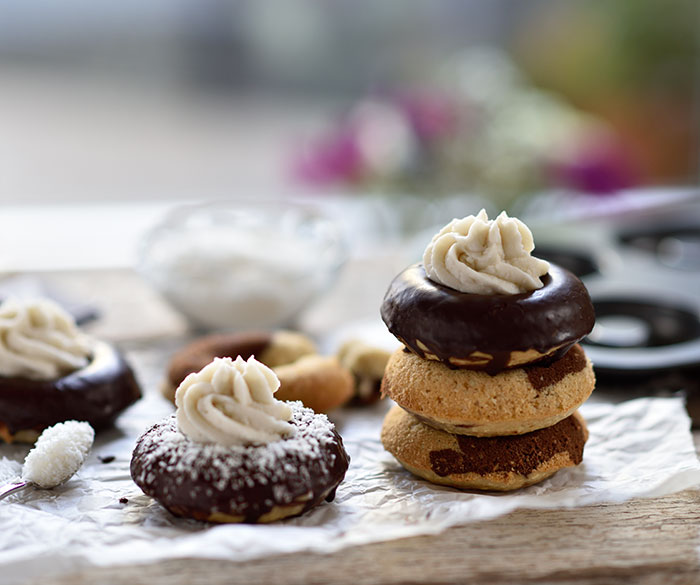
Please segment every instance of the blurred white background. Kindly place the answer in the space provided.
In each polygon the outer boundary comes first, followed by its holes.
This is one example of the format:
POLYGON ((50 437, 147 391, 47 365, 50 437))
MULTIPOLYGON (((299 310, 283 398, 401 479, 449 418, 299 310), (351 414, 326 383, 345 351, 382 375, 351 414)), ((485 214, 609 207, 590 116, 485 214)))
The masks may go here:
POLYGON ((370 91, 424 84, 455 54, 485 45, 505 50, 539 82, 577 106, 611 118, 637 148, 646 169, 660 169, 643 178, 643 184, 696 184, 697 175, 696 133, 687 121, 697 118, 697 100, 684 83, 697 63, 688 15, 695 12, 693 0, 680 0, 673 13, 649 1, 593 3, 576 0, 436 0, 432 2, 337 0, 320 3, 309 0, 165 0, 98 3, 82 0, 25 2, 10 0, 0 3, 0 271, 33 268, 132 264, 139 235, 174 203, 304 191, 305 187, 290 180, 292 155, 370 91), (648 120, 650 111, 663 114, 664 124, 650 125, 648 137, 635 120, 648 120), (638 110, 639 95, 652 96, 650 109, 638 110), (625 23, 625 37, 610 23, 625 23), (639 87, 639 70, 646 85, 639 87), (591 92, 590 87, 611 89, 591 92))

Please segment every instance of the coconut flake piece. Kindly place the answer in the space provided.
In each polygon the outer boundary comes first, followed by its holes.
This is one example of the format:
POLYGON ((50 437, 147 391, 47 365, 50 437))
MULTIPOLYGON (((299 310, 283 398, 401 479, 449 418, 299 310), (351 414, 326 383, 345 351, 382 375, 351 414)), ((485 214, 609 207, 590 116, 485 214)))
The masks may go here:
POLYGON ((43 488, 50 489, 62 484, 72 477, 83 464, 92 446, 94 438, 94 431, 89 423, 72 420, 56 424, 44 430, 25 459, 23 469, 23 479, 43 488))

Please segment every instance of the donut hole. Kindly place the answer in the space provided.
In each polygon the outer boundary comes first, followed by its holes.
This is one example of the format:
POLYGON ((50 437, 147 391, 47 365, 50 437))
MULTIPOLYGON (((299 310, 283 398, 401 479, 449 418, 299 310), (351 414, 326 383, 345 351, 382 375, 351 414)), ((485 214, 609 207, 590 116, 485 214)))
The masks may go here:
POLYGON ((588 338, 591 341, 604 345, 618 347, 635 347, 646 346, 648 340, 651 334, 650 324, 642 319, 630 316, 613 315, 600 318, 597 320, 593 330, 588 338))
POLYGON ((661 347, 682 343, 700 338, 700 320, 697 313, 688 309, 660 303, 625 299, 593 300, 596 317, 595 326, 584 342, 593 345, 607 347, 626 347, 630 348, 661 347))
POLYGON ((599 267, 593 256, 581 250, 569 248, 550 246, 545 245, 543 246, 538 245, 533 253, 537 257, 560 266, 568 270, 580 278, 594 274, 599 273, 599 267))

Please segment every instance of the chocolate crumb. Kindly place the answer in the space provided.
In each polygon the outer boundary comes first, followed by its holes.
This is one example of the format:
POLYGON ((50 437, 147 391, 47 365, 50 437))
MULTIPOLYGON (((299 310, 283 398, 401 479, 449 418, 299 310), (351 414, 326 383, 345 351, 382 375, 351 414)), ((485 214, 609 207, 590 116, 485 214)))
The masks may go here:
POLYGON ((129 500, 125 497, 123 497, 119 499, 119 503, 123 504, 127 504, 129 500))
POLYGON ((116 458, 114 455, 109 455, 105 456, 98 456, 98 459, 101 463, 106 464, 113 462, 116 458))

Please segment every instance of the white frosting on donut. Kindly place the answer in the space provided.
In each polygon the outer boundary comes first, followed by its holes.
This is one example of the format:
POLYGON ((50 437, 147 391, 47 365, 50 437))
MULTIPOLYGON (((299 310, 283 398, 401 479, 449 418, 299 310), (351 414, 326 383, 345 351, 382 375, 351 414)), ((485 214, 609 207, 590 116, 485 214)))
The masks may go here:
POLYGON ((273 395, 280 386, 280 381, 271 369, 251 357, 246 362, 239 355, 235 361, 230 358, 216 358, 201 370, 186 377, 176 391, 177 420, 180 431, 195 441, 229 446, 233 445, 264 444, 278 440, 293 433, 295 428, 289 422, 292 417, 292 410, 287 403, 275 399, 273 395))
POLYGON ((461 219, 454 219, 432 238, 424 253, 423 262, 428 278, 443 285, 465 293, 482 294, 516 294, 534 290, 544 286, 540 278, 549 271, 549 263, 530 255, 534 247, 533 237, 528 227, 518 219, 509 217, 504 210, 495 220, 489 220, 483 208, 476 217, 471 215, 461 219))
POLYGON ((88 365, 91 352, 90 338, 80 332, 71 316, 55 303, 49 300, 21 301, 14 299, 9 299, 0 304, 0 375, 10 377, 19 377, 40 380, 57 378, 88 365))

